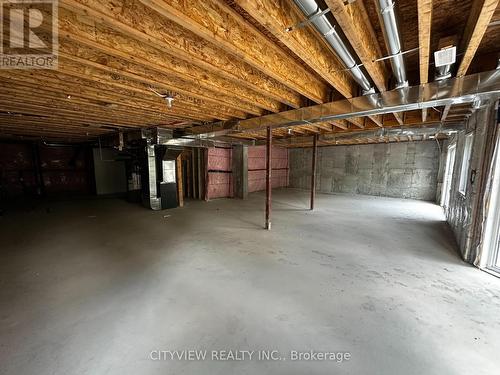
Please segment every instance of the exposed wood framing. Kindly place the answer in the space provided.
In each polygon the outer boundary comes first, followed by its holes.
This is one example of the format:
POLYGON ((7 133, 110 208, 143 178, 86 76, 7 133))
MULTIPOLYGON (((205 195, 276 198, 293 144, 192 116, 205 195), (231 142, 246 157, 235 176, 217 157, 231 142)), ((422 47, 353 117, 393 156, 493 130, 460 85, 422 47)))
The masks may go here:
MULTIPOLYGON (((287 110, 359 95, 359 87, 321 35, 310 25, 286 33, 286 28, 306 19, 292 0, 59 0, 59 68, 55 70, 0 69, 0 137, 26 136, 49 139, 91 140, 107 134, 147 127, 182 128, 188 133, 196 134, 224 129, 232 129, 231 136, 262 141, 266 140, 266 122, 250 121, 253 125, 241 134, 249 118, 281 113, 287 110), (174 96, 174 104, 170 109, 151 89, 174 96)), ((498 0, 473 0, 456 4, 451 0, 443 0, 439 4, 430 0, 408 0, 397 4, 402 10, 401 40, 408 49, 419 45, 419 54, 406 55, 410 80, 428 84, 430 55, 440 40, 452 34, 458 36, 458 76, 492 67, 486 56, 497 56, 499 29, 488 24, 497 19, 498 0), (448 25, 448 17, 452 17, 463 28, 448 25)), ((376 16, 378 11, 372 2, 363 1, 325 0, 322 6, 327 5, 350 46, 379 91, 387 90, 391 74, 385 61, 374 62, 385 53, 383 33, 376 16)), ((319 136, 318 145, 325 145, 324 136, 404 125, 420 126, 438 121, 459 122, 471 115, 471 105, 449 107, 324 122, 271 130, 271 136, 279 141, 319 136)), ((408 137, 372 137, 346 141, 345 144, 409 141, 408 137)), ((36 34, 45 40, 50 36, 43 24, 36 34)), ((460 92, 459 82, 451 90, 460 92)), ((196 186, 201 196, 203 186, 196 186)))
POLYGON ((62 0, 59 6, 73 11, 94 21, 102 23, 134 39, 138 40, 162 51, 227 79, 279 101, 296 108, 301 105, 300 95, 279 82, 267 76, 255 68, 230 54, 170 20, 161 16, 156 12, 138 1, 84 0, 62 0))
POLYGON ((339 25, 370 76, 380 92, 387 91, 388 74, 383 63, 374 61, 382 56, 376 36, 365 8, 363 2, 359 1, 348 3, 342 0, 325 0, 326 4, 331 10, 339 25))
POLYGON ((304 68, 274 44, 245 20, 231 8, 219 1, 213 0, 206 0, 202 1, 194 0, 177 1, 173 0, 140 0, 147 6, 184 27, 199 36, 219 46, 229 53, 242 59, 257 69, 317 103, 321 103, 329 100, 329 89, 323 82, 304 68))
MULTIPOLYGON (((430 42, 432 19, 432 6, 433 8, 432 0, 417 0, 418 16, 419 46, 420 46, 419 53, 419 62, 420 84, 424 84, 428 83, 429 60, 430 48, 430 42)), ((422 121, 425 122, 427 115, 427 109, 422 109, 422 121)))
POLYGON ((262 24, 276 37, 338 91, 345 97, 351 97, 357 94, 357 90, 355 84, 342 64, 332 53, 326 44, 317 36, 312 27, 297 29, 292 32, 286 32, 285 29, 298 23, 304 20, 303 14, 295 5, 293 1, 273 0, 236 0, 235 2, 250 15, 262 24))
MULTIPOLYGON (((499 3, 499 0, 474 0, 470 14, 463 35, 461 39, 459 51, 464 53, 457 72, 457 76, 464 76, 468 70, 492 17, 499 3)), ((448 105, 444 108, 441 120, 445 121, 450 111, 451 105, 448 105)))
POLYGON ((278 112, 284 108, 281 103, 257 92, 253 92, 232 81, 228 81, 213 73, 189 63, 129 37, 106 26, 97 24, 89 25, 76 15, 63 9, 59 26, 63 37, 71 43, 61 43, 60 50, 76 56, 89 56, 89 49, 94 54, 100 56, 100 61, 105 61, 107 64, 123 70, 132 69, 136 72, 141 71, 146 73, 151 72, 158 76, 158 80, 169 82, 173 91, 181 91, 186 92, 187 88, 194 90, 199 87, 192 95, 203 95, 207 97, 216 97, 218 101, 233 108, 256 115, 262 114, 258 107, 274 112, 278 112))
POLYGON ((460 50, 464 53, 457 72, 457 76, 462 76, 466 74, 469 67, 489 24, 492 17, 499 3, 499 0, 474 0, 470 14, 461 42, 460 50))
POLYGON ((182 154, 181 152, 176 159, 176 173, 177 187, 177 191, 178 203, 179 207, 183 207, 184 205, 184 196, 183 177, 182 158, 182 154))

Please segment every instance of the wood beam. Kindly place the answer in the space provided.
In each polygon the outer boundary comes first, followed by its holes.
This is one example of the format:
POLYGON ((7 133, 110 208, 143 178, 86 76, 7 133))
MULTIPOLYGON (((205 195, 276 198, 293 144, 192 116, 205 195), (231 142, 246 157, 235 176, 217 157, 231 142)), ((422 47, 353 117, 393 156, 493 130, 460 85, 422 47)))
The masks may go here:
MULTIPOLYGON (((111 87, 118 92, 125 93, 130 91, 137 95, 143 95, 149 92, 148 87, 154 85, 157 90, 168 90, 169 86, 162 83, 121 71, 117 69, 97 64, 71 56, 67 58, 59 56, 59 71, 78 79, 91 80, 96 83, 111 87)), ((207 100, 206 105, 204 100, 200 99, 196 96, 191 96, 177 92, 177 98, 180 105, 188 105, 195 113, 197 108, 205 113, 205 117, 209 117, 216 118, 216 116, 210 116, 211 111, 207 110, 205 106, 210 107, 211 104, 216 108, 218 107, 207 100)), ((150 96, 150 100, 156 95, 151 92, 150 96)))
MULTIPOLYGON (((256 115, 263 113, 260 109, 252 105, 245 105, 239 101, 239 108, 245 108, 245 112, 239 109, 234 109, 235 104, 224 102, 223 104, 215 99, 218 93, 207 91, 199 86, 176 78, 167 73, 161 73, 157 71, 153 71, 141 65, 132 63, 76 45, 61 41, 59 56, 66 60, 70 60, 79 65, 90 68, 94 71, 98 69, 116 77, 122 76, 134 81, 138 81, 146 85, 171 91, 175 94, 185 98, 190 97, 205 101, 209 101, 213 110, 226 113, 226 116, 232 117, 245 118, 247 112, 256 115), (228 105, 232 107, 229 110, 228 105)), ((64 69, 64 64, 59 69, 64 69)))
POLYGON ((15 76, 3 76, 4 71, 0 71, 0 77, 30 88, 34 90, 40 88, 41 83, 44 89, 54 92, 73 95, 106 103, 112 106, 120 104, 135 109, 146 110, 167 115, 173 115, 168 110, 164 103, 160 102, 156 103, 157 99, 152 96, 148 97, 144 95, 140 97, 135 92, 131 91, 127 93, 116 92, 104 85, 96 85, 96 82, 88 80, 77 79, 68 75, 62 74, 58 72, 56 77, 47 75, 48 72, 37 71, 35 79, 29 71, 17 72, 15 76))
MULTIPOLYGON (((379 91, 383 92, 387 90, 387 84, 390 78, 383 62, 377 62, 376 59, 382 57, 382 52, 368 14, 362 1, 348 2, 347 3, 343 0, 324 0, 331 11, 358 57, 379 91)), ((371 120, 376 123, 379 127, 383 126, 380 116, 370 116, 371 120)), ((403 124, 400 114, 395 113, 394 116, 399 123, 403 124)))
POLYGON ((474 0, 470 14, 465 28, 460 47, 460 51, 464 54, 458 69, 457 74, 458 77, 463 76, 467 73, 469 67, 472 61, 494 13, 499 3, 499 0, 474 0))
POLYGON ((51 106, 46 109, 69 108, 84 109, 92 111, 89 113, 84 113, 85 116, 93 116, 98 114, 102 114, 106 115, 111 114, 118 118, 135 119, 140 122, 149 119, 159 119, 165 117, 183 119, 189 118, 189 114, 183 113, 182 109, 176 109, 172 108, 163 112, 139 109, 132 109, 121 104, 117 104, 93 100, 76 95, 68 97, 65 93, 51 91, 46 89, 34 88, 19 83, 6 80, 1 80, 3 88, 0 97, 16 99, 21 101, 51 106))
POLYGON ((239 110, 258 115, 258 107, 273 112, 278 112, 284 109, 284 105, 277 100, 271 99, 260 93, 249 89, 219 76, 188 62, 133 39, 109 27, 89 21, 83 22, 82 17, 62 8, 59 15, 61 20, 58 25, 63 38, 71 41, 70 46, 80 45, 124 61, 135 65, 139 65, 168 78, 168 83, 180 82, 184 90, 194 87, 201 87, 209 97, 215 98, 223 104, 239 110))
POLYGON ((304 20, 304 14, 294 5, 293 1, 273 0, 234 0, 238 5, 260 23, 323 78, 345 97, 349 98, 357 94, 357 88, 355 83, 343 65, 333 53, 327 45, 312 28, 302 28, 296 29, 291 32, 286 32, 285 29, 298 23, 304 20))
POLYGON ((52 137, 62 138, 66 138, 72 139, 72 138, 84 140, 89 139, 94 139, 101 135, 104 135, 110 133, 94 134, 83 134, 65 131, 59 130, 54 130, 46 129, 42 130, 34 129, 27 129, 27 130, 15 128, 5 127, 2 125, 0 125, 0 131, 3 137, 11 135, 11 136, 26 137, 33 137, 45 139, 52 137))
POLYGON ((221 48, 297 92, 317 103, 327 102, 329 98, 329 89, 320 79, 311 73, 262 34, 233 9, 222 2, 214 0, 186 0, 182 1, 170 0, 140 0, 140 1, 166 18, 170 19, 199 36, 221 48))
POLYGON ((302 103, 300 95, 279 82, 267 76, 259 70, 228 53, 172 21, 160 16, 159 14, 138 1, 114 0, 61 0, 60 6, 107 25, 116 30, 162 51, 195 65, 210 71, 215 74, 249 88, 295 108, 301 107, 302 103))
POLYGON ((139 120, 128 118, 119 117, 113 114, 102 112, 104 111, 97 112, 96 108, 81 106, 75 107, 75 106, 60 108, 56 108, 56 103, 50 100, 33 102, 24 98, 20 99, 7 96, 0 95, 0 111, 18 113, 55 118, 61 118, 69 120, 85 121, 86 122, 125 128, 130 127, 152 126, 160 122, 153 119, 145 119, 139 120))
POLYGON ((0 127, 4 128, 15 129, 22 131, 23 130, 51 130, 65 132, 74 132, 90 134, 101 134, 109 132, 111 130, 97 128, 78 126, 63 126, 51 124, 43 124, 35 123, 27 121, 18 122, 14 121, 9 121, 6 119, 0 119, 0 127))
MULTIPOLYGON (((263 25, 277 38, 312 68, 317 73, 337 90, 343 96, 349 98, 358 93, 359 89, 349 73, 345 69, 345 67, 322 38, 312 27, 295 29, 291 33, 284 30, 304 20, 304 14, 294 5, 293 1, 273 0, 234 0, 238 5, 263 25)), ((348 119, 356 126, 362 127, 362 119, 348 119)), ((377 118, 375 115, 372 121, 377 122, 377 118)), ((381 70, 375 67, 376 72, 381 70)), ((383 63, 378 65, 383 68, 383 63)))
POLYGON ((90 101, 103 107, 119 109, 123 108, 126 112, 131 111, 136 114, 144 113, 175 117, 179 115, 178 119, 182 118, 182 114, 195 117, 201 116, 201 112, 195 111, 183 104, 177 103, 175 110, 168 108, 161 98, 150 95, 149 101, 136 99, 130 100, 130 97, 117 95, 112 92, 100 91, 87 86, 78 86, 74 84, 66 84, 65 81, 57 81, 51 80, 43 76, 43 73, 37 73, 36 79, 29 74, 23 74, 19 72, 15 75, 8 78, 4 76, 5 71, 0 71, 0 82, 10 85, 11 89, 18 91, 17 97, 23 97, 28 94, 36 96, 42 95, 66 101, 69 94, 75 103, 80 103, 83 101, 90 101))
MULTIPOLYGON (((419 110, 415 110, 406 112, 405 121, 404 126, 419 126, 429 124, 435 124, 441 122, 437 112, 430 112, 425 123, 422 122, 421 118, 421 114, 419 110)), ((260 129, 256 130, 250 130, 237 134, 233 134, 232 136, 244 138, 265 138, 265 129, 260 129)), ((342 134, 367 130, 362 128, 342 126, 339 130, 331 131, 330 134, 342 134)), ((384 126, 388 128, 401 126, 393 117, 388 115, 388 120, 385 121, 384 126)), ((336 120, 334 124, 338 126, 336 122, 343 121, 346 126, 348 124, 346 120, 336 120)), ((284 134, 285 138, 290 138, 288 133, 284 134)), ((378 128, 373 126, 369 129, 376 129, 378 128)), ((274 128, 273 133, 275 135, 274 131, 279 130, 274 128)), ((296 128, 295 127, 291 127, 292 131, 296 128)))
MULTIPOLYGON (((430 50, 430 42, 432 19, 432 6, 433 8, 432 0, 417 0, 418 18, 419 44, 419 61, 420 83, 424 84, 428 83, 429 60, 430 50)), ((427 115, 427 109, 422 109, 422 121, 425 122, 427 115)))
POLYGON ((347 3, 343 0, 324 0, 331 11, 345 35, 370 76, 380 92, 386 91, 389 78, 384 63, 374 61, 383 56, 375 33, 366 10, 362 1, 358 1, 347 3))

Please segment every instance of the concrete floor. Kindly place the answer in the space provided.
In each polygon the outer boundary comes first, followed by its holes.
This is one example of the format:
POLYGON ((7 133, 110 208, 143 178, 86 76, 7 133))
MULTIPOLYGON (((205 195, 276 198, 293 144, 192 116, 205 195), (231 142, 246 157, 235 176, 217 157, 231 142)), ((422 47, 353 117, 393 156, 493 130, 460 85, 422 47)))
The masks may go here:
POLYGON ((318 195, 315 213, 305 210, 308 204, 307 192, 284 190, 274 192, 273 231, 263 231, 263 193, 252 194, 247 201, 224 200, 189 202, 185 208, 155 212, 118 200, 99 200, 53 203, 49 214, 43 210, 11 214, 0 218, 0 340, 0 374, 136 374, 398 374, 465 374, 497 374, 500 367, 500 280, 460 261, 440 208, 430 203, 360 196, 318 195), (285 360, 269 361, 250 360, 238 361, 157 361, 150 359, 151 350, 278 350, 285 360), (351 359, 340 363, 332 361, 290 361, 289 350, 350 352, 351 359))

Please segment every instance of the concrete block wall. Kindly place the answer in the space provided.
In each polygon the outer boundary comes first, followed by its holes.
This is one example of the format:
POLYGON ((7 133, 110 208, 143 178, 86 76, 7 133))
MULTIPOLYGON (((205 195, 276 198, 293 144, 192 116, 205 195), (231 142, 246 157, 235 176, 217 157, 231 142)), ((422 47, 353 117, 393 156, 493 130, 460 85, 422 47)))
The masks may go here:
MULTIPOLYGON (((439 148, 435 141, 413 142, 347 146, 318 147, 317 190, 324 193, 338 193, 361 194, 425 200, 434 201, 436 197, 437 175, 439 167, 439 148)), ((310 185, 312 149, 308 148, 289 149, 290 187, 309 189, 310 185)))

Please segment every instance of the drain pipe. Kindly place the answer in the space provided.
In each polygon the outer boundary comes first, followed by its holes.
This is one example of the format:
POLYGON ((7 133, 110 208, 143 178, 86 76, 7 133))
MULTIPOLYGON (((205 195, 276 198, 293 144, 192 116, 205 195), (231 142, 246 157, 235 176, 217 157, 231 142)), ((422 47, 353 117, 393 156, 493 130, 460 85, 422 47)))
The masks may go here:
POLYGON ((376 2, 382 26, 384 36, 390 57, 393 74, 397 81, 396 88, 402 88, 408 86, 404 61, 402 54, 402 48, 395 11, 395 3, 391 0, 377 0, 376 2))
POLYGON ((366 76, 360 68, 337 32, 326 16, 328 9, 322 10, 315 0, 294 0, 297 5, 301 9, 308 19, 324 37, 331 47, 333 48, 337 55, 345 66, 351 73, 354 79, 363 90, 363 95, 371 94, 375 93, 375 90, 366 76))

